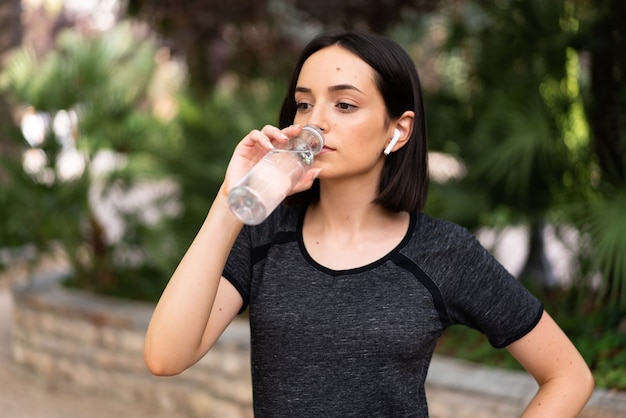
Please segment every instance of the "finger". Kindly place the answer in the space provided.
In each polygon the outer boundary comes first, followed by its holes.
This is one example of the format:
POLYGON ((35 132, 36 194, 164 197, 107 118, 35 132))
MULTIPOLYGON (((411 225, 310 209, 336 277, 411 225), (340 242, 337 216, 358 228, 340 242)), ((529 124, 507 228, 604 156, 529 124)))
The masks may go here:
POLYGON ((281 143, 279 144, 285 143, 290 139, 288 138, 295 136, 292 132, 295 130, 288 128, 283 130, 271 125, 266 125, 261 131, 268 139, 272 145, 272 149, 276 143, 281 143))
POLYGON ((301 134, 303 126, 301 125, 292 125, 287 127, 280 130, 271 125, 267 125, 263 130, 263 131, 271 140, 273 144, 285 144, 291 138, 293 138, 301 134))
POLYGON ((307 171, 294 188, 290 193, 291 194, 297 193, 301 191, 308 190, 312 185, 314 181, 320 174, 323 168, 314 168, 316 169, 311 169, 307 171))
POLYGON ((254 130, 249 133, 248 138, 252 146, 256 146, 258 145, 267 150, 270 150, 274 148, 271 138, 271 133, 268 129, 264 128, 261 130, 254 130))
POLYGON ((302 133, 303 126, 299 124, 295 124, 297 125, 292 125, 287 127, 283 129, 282 130, 281 132, 287 136, 287 137, 292 138, 302 133))
POLYGON ((320 174, 322 170, 322 168, 317 168, 309 170, 311 173, 312 177, 311 181, 312 181, 319 177, 320 174))

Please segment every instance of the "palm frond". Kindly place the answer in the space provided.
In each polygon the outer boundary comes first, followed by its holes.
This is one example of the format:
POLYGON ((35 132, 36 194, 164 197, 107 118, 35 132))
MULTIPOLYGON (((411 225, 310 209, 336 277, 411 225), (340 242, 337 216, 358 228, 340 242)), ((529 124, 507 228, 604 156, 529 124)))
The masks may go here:
POLYGON ((15 102, 20 103, 32 103, 32 97, 33 83, 36 78, 37 70, 41 64, 32 48, 26 47, 13 51, 7 60, 6 64, 0 76, 0 89, 8 93, 15 102))
POLYGON ((531 209, 538 210, 545 209, 551 201, 551 190, 554 186, 551 182, 561 178, 566 162, 562 142, 555 132, 553 122, 549 119, 544 105, 539 98, 520 103, 504 93, 495 93, 477 124, 472 139, 477 145, 473 152, 475 153, 470 170, 471 179, 490 188, 490 192, 498 201, 507 203, 520 209, 531 209))
POLYGON ((626 190, 620 190, 611 197, 597 202, 593 205, 589 214, 589 233, 591 238, 594 264, 593 268, 600 272, 602 276, 601 296, 609 301, 609 303, 622 309, 626 309, 626 190))

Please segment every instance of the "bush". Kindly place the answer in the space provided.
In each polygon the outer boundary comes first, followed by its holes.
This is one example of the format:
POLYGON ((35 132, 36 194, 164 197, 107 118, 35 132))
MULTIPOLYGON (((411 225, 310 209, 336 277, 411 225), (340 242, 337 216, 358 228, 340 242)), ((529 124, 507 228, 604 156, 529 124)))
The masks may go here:
MULTIPOLYGON (((22 159, 2 156, 1 164, 8 177, 1 196, 5 222, 0 225, 3 247, 32 246, 39 255, 59 247, 68 260, 72 271, 71 284, 86 289, 115 293, 126 276, 148 269, 153 277, 160 264, 154 240, 164 217, 176 211, 172 202, 177 188, 164 182, 166 173, 159 162, 160 150, 167 148, 171 127, 153 115, 149 106, 148 95, 155 69, 155 47, 146 39, 135 40, 130 26, 122 25, 107 33, 85 37, 73 32, 63 32, 57 39, 56 47, 42 57, 37 57, 31 49, 24 48, 14 52, 2 73, 1 88, 16 110, 21 131, 12 130, 9 138, 22 155, 22 159), (133 204, 129 194, 144 195, 141 202, 133 204), (151 199, 144 198, 148 192, 153 194, 151 199)), ((141 291, 138 298, 154 298, 153 292, 141 291)))
POLYGON ((154 116, 149 93, 154 82, 156 48, 146 39, 135 41, 129 26, 123 25, 106 34, 84 38, 73 32, 65 32, 59 37, 56 48, 41 58, 26 48, 15 52, 2 74, 1 88, 19 111, 23 130, 13 129, 10 137, 25 159, 2 157, 1 163, 10 179, 0 193, 7 222, 0 226, 3 247, 18 248, 28 245, 39 255, 60 248, 71 265, 71 276, 65 281, 69 285, 102 293, 142 300, 157 300, 168 279, 199 227, 221 182, 234 146, 248 131, 276 121, 283 91, 273 82, 257 81, 243 86, 233 83, 216 88, 209 96, 200 98, 185 90, 174 92, 177 112, 168 123, 154 116))

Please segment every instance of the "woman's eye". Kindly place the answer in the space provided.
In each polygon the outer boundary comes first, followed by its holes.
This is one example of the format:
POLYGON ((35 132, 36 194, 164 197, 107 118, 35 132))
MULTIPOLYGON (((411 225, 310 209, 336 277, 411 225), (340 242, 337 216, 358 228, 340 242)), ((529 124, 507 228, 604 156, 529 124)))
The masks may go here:
POLYGON ((348 103, 342 102, 341 102, 336 105, 340 110, 347 111, 351 111, 356 109, 356 106, 353 105, 348 103))
POLYGON ((309 109, 313 106, 309 103, 303 102, 298 102, 297 104, 296 102, 296 106, 299 111, 304 111, 309 109))

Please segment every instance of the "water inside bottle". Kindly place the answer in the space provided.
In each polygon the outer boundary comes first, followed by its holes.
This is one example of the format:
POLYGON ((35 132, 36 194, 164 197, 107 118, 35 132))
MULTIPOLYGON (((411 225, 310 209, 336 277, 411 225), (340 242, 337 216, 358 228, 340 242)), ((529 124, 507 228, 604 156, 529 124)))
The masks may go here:
POLYGON ((229 192, 228 202, 233 212, 240 220, 249 225, 255 225, 261 223, 280 203, 286 196, 297 180, 302 175, 304 168, 300 165, 292 162, 301 158, 301 152, 290 150, 273 150, 255 166, 254 170, 229 192))
POLYGON ((243 222, 249 225, 256 225, 262 222, 266 217, 266 210, 259 195, 251 188, 246 186, 240 186, 233 189, 229 194, 228 199, 228 203, 233 213, 243 222))
POLYGON ((274 149, 265 155, 241 181, 229 192, 228 203, 232 211, 238 219, 249 225, 256 225, 262 222, 280 203, 287 195, 304 173, 313 163, 314 155, 320 152, 323 146, 324 140, 321 130, 314 126, 306 125, 299 136, 291 139, 288 143, 274 149))

